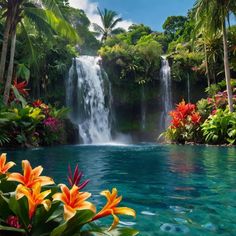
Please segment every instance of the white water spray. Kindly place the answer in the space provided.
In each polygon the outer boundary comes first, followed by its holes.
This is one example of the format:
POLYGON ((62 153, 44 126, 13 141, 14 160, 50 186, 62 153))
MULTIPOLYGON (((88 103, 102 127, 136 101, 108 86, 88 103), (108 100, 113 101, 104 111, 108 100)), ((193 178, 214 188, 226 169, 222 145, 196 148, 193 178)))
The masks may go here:
POLYGON ((162 65, 160 73, 161 80, 161 84, 162 88, 161 87, 162 95, 162 102, 163 108, 161 117, 161 121, 160 127, 161 131, 164 131, 168 126, 170 122, 170 120, 168 114, 172 109, 173 107, 172 95, 171 75, 171 69, 169 65, 169 63, 166 57, 164 56, 162 56, 162 65))

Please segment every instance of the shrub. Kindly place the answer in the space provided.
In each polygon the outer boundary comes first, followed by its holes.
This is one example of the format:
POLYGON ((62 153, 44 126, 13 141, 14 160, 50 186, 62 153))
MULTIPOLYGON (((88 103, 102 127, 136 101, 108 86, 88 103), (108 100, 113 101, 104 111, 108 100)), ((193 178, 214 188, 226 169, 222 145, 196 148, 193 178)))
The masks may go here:
POLYGON ((0 145, 6 145, 6 143, 10 143, 7 145, 22 146, 28 146, 49 145, 59 143, 64 143, 65 135, 63 124, 63 120, 66 116, 68 109, 64 108, 58 109, 46 104, 39 100, 27 104, 12 103, 10 107, 3 107, 0 111, 0 126, 2 133, 0 140, 0 145))
POLYGON ((235 144, 236 142, 236 114, 235 112, 231 113, 226 108, 225 110, 221 109, 217 109, 214 113, 214 114, 210 115, 209 117, 202 125, 203 134, 205 139, 206 143, 215 144, 224 144, 228 143, 231 144, 235 144))
POLYGON ((191 142, 195 142, 199 141, 199 138, 201 135, 200 125, 201 121, 201 115, 196 111, 196 107, 194 104, 188 103, 186 104, 184 100, 183 101, 178 104, 177 103, 176 109, 170 112, 169 114, 172 118, 171 123, 164 135, 167 140, 173 141, 179 143, 191 142))

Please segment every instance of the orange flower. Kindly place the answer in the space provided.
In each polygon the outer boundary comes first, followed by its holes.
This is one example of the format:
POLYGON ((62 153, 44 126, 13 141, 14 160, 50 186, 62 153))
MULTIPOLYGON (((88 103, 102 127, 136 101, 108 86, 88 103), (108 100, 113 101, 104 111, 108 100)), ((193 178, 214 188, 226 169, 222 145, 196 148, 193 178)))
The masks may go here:
POLYGON ((31 188, 33 189, 30 189, 20 184, 18 186, 16 190, 16 199, 18 200, 24 196, 28 199, 29 214, 29 218, 31 219, 35 213, 37 206, 42 204, 47 211, 49 210, 51 206, 51 202, 49 199, 45 199, 45 197, 49 195, 51 192, 51 190, 47 190, 43 192, 41 192, 41 186, 39 182, 38 182, 31 188))
POLYGON ((91 194, 87 192, 79 192, 79 187, 75 185, 70 189, 65 185, 63 184, 60 185, 62 193, 57 193, 52 196, 53 200, 54 201, 58 200, 64 203, 64 218, 66 221, 70 219, 75 215, 77 210, 90 210, 94 212, 95 214, 96 210, 95 206, 91 203, 87 201, 84 200, 88 199, 91 195, 91 194))
POLYGON ((39 166, 33 169, 32 168, 28 160, 23 160, 22 163, 23 175, 22 175, 19 173, 13 173, 9 174, 8 179, 8 181, 16 181, 22 184, 26 187, 31 188, 37 183, 39 182, 41 185, 42 186, 52 184, 54 184, 54 182, 50 177, 44 176, 40 176, 43 170, 42 166, 39 166))
POLYGON ((0 157, 0 175, 2 174, 6 174, 6 173, 11 167, 15 165, 15 164, 14 162, 10 162, 6 163, 6 153, 2 153, 0 157))
POLYGON ((96 214, 94 218, 91 220, 95 220, 106 216, 111 215, 113 216, 114 220, 112 224, 108 230, 110 230, 116 227, 116 226, 119 222, 119 218, 115 215, 117 214, 121 214, 128 215, 135 217, 136 215, 135 211, 133 209, 126 207, 117 207, 117 206, 121 201, 123 196, 117 197, 117 189, 115 188, 113 188, 111 193, 109 190, 102 191, 101 194, 107 198, 107 203, 100 212, 96 214))
POLYGON ((196 112, 192 114, 191 117, 191 121, 195 124, 196 124, 200 123, 201 117, 199 113, 196 112))

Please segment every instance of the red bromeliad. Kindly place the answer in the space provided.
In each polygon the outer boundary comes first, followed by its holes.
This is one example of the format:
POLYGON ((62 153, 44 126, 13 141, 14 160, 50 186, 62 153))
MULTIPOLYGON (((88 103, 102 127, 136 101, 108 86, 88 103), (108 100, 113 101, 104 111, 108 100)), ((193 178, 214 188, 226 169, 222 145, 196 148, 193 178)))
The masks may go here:
POLYGON ((83 174, 80 170, 79 172, 78 163, 75 168, 73 175, 72 172, 70 165, 68 165, 68 174, 67 178, 69 183, 71 187, 74 185, 78 186, 80 191, 82 189, 88 184, 89 180, 90 181, 89 179, 84 181, 84 182, 80 184, 81 179, 83 175, 83 174))
POLYGON ((17 80, 17 78, 16 78, 13 83, 13 86, 17 89, 20 94, 24 96, 28 96, 29 94, 26 88, 26 87, 28 84, 28 82, 27 81, 19 82, 17 80))
POLYGON ((38 99, 36 100, 31 104, 35 107, 40 107, 43 102, 39 99, 38 99))
POLYGON ((201 117, 199 113, 197 112, 196 111, 196 107, 194 104, 188 103, 186 104, 184 100, 178 104, 176 108, 177 109, 172 111, 168 114, 172 117, 171 124, 171 128, 178 128, 183 127, 187 124, 191 124, 195 125, 200 123, 201 117))

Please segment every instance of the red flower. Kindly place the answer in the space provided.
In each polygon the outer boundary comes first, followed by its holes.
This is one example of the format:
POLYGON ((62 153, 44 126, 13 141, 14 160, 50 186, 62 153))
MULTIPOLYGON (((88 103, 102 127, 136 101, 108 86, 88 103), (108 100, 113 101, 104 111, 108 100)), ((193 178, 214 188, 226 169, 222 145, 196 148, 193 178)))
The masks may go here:
POLYGON ((79 190, 83 189, 88 183, 91 180, 86 180, 82 183, 80 185, 80 181, 83 175, 83 174, 80 170, 79 172, 78 163, 76 166, 73 175, 72 173, 70 165, 68 167, 68 173, 69 173, 67 177, 69 183, 72 188, 74 184, 75 185, 79 187, 79 190))
POLYGON ((9 226, 19 229, 21 226, 19 223, 19 220, 17 216, 16 216, 10 215, 12 216, 8 216, 8 219, 7 217, 6 222, 9 226))
POLYGON ((20 94, 24 96, 28 96, 29 94, 26 88, 26 87, 28 84, 28 82, 26 81, 21 82, 17 82, 17 78, 16 78, 13 83, 13 86, 17 89, 20 94))
POLYGON ((186 104, 184 100, 181 100, 183 101, 178 104, 177 105, 176 110, 171 111, 169 114, 172 118, 171 123, 171 128, 178 128, 183 127, 190 122, 196 124, 197 124, 200 122, 201 116, 194 110, 196 110, 196 106, 194 104, 188 103, 186 104))
POLYGON ((31 104, 35 107, 40 107, 43 102, 39 99, 38 99, 36 100, 31 104))
POLYGON ((191 117, 191 121, 195 124, 199 124, 201 119, 201 115, 200 117, 199 113, 196 112, 192 114, 191 117))

